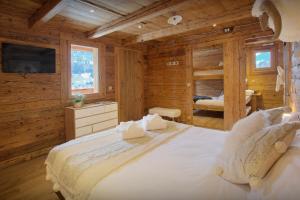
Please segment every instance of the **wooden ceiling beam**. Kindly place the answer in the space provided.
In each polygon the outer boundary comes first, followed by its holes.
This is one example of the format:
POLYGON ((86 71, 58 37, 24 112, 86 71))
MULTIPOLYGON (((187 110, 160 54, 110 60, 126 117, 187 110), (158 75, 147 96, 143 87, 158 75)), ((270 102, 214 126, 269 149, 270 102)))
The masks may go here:
POLYGON ((35 26, 43 24, 49 21, 50 20, 63 9, 65 8, 70 0, 49 0, 39 8, 28 20, 28 24, 29 28, 31 28, 35 26))
POLYGON ((112 21, 112 22, 106 24, 88 33, 88 37, 92 39, 104 36, 113 32, 118 31, 119 31, 128 27, 142 22, 164 14, 173 10, 183 3, 187 2, 189 0, 161 0, 163 1, 158 1, 150 5, 140 9, 132 13, 125 16, 112 21))
POLYGON ((115 15, 121 16, 125 16, 125 15, 115 10, 109 8, 104 5, 101 5, 100 2, 97 4, 94 3, 88 0, 76 0, 79 2, 83 4, 85 4, 89 6, 93 7, 97 9, 100 9, 107 12, 111 13, 115 15))
POLYGON ((242 7, 238 9, 227 11, 225 12, 221 15, 211 18, 195 20, 190 22, 179 24, 175 26, 171 26, 160 30, 147 33, 137 36, 129 41, 126 41, 124 45, 128 45, 140 42, 143 42, 170 36, 187 32, 211 26, 214 24, 222 24, 246 18, 252 17, 251 12, 252 6, 250 5, 248 6, 242 7))

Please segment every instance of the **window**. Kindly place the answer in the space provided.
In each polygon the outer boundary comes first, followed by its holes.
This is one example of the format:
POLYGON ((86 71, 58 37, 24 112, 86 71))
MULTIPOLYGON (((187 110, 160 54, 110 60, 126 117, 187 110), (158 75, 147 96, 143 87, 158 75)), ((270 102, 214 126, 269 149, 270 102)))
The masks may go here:
POLYGON ((93 47, 81 46, 72 44, 71 47, 71 85, 72 95, 79 93, 86 94, 98 93, 99 91, 99 83, 98 52, 98 48, 93 47))
POLYGON ((271 68, 272 66, 272 64, 271 51, 267 50, 265 51, 256 51, 255 54, 255 68, 258 69, 262 69, 271 68))

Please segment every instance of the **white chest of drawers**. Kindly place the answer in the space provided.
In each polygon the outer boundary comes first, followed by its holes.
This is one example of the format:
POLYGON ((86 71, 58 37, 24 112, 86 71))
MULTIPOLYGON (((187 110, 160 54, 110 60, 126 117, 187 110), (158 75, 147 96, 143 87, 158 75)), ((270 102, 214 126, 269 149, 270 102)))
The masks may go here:
POLYGON ((87 104, 80 108, 69 107, 65 108, 65 117, 66 139, 69 140, 82 136, 90 134, 116 126, 118 123, 118 106, 116 102, 109 102, 102 102, 91 104, 87 104))

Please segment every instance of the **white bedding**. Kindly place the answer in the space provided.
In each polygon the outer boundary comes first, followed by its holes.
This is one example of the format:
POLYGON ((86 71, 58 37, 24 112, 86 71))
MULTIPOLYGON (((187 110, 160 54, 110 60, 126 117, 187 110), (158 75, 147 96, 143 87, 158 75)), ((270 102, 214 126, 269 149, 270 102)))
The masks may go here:
POLYGON ((204 100, 197 100, 196 103, 197 105, 210 106, 216 106, 223 107, 224 105, 224 100, 218 100, 210 99, 206 99, 204 100))
POLYGON ((297 199, 300 195, 299 185, 300 181, 300 135, 296 136, 293 146, 282 159, 281 158, 265 179, 262 188, 258 191, 251 191, 247 185, 238 185, 232 184, 215 175, 213 166, 215 161, 215 157, 220 151, 226 137, 226 132, 196 127, 191 127, 165 143, 157 147, 153 150, 117 169, 97 183, 90 191, 89 199, 121 200, 138 200, 142 199, 169 200, 180 200, 185 199, 189 200, 198 199, 265 199, 269 200, 274 199, 297 199), (294 198, 285 198, 287 197, 296 197, 294 198))
MULTIPOLYGON (((223 100, 215 99, 207 99, 203 100, 198 100, 195 102, 197 105, 210 106, 215 106, 224 107, 224 98, 223 100)), ((251 100, 251 96, 246 96, 245 99, 246 104, 248 104, 251 100)))

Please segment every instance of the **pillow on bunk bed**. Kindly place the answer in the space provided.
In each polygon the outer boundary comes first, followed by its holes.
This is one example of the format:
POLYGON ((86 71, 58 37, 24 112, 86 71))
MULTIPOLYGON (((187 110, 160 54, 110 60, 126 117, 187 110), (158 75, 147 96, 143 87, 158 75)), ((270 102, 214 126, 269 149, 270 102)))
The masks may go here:
POLYGON ((205 96, 197 96, 197 95, 193 97, 193 101, 195 102, 199 100, 211 100, 212 98, 213 97, 205 96))
POLYGON ((250 184, 251 188, 259 186, 262 180, 273 165, 286 151, 288 147, 292 142, 296 132, 300 127, 300 122, 298 121, 294 122, 282 123, 267 127, 255 133, 247 140, 240 144, 231 154, 224 157, 219 158, 216 169, 216 174, 229 181, 233 183, 242 184, 250 184))

